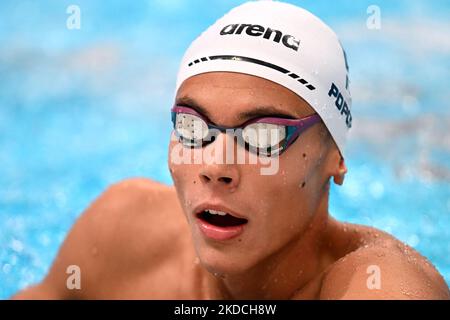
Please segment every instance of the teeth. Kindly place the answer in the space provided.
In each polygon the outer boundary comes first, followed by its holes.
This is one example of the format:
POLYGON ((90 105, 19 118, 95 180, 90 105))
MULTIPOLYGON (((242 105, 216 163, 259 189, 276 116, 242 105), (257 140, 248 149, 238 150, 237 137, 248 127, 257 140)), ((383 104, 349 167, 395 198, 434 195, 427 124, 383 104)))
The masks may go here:
POLYGON ((211 213, 209 214, 224 216, 228 213, 220 211, 218 211, 216 210, 208 209, 204 211, 211 213))

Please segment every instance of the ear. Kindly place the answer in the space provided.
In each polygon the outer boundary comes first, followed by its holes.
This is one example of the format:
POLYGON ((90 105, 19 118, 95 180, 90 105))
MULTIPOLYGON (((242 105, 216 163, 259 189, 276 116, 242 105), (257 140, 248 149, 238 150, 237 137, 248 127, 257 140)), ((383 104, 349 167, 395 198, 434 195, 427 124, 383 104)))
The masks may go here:
POLYGON ((335 172, 333 175, 334 183, 339 184, 337 185, 342 185, 344 181, 345 175, 347 173, 347 169, 344 158, 342 156, 339 151, 338 154, 339 159, 333 163, 336 163, 336 167, 334 171, 335 172))

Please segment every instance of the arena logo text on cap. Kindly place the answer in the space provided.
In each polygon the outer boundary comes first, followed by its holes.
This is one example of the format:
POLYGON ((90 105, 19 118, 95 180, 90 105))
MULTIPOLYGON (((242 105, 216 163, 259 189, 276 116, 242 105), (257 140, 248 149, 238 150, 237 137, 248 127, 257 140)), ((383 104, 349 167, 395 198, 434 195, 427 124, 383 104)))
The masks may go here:
POLYGON ((276 43, 281 43, 288 48, 298 51, 300 45, 300 41, 293 36, 288 34, 284 35, 281 31, 274 29, 270 28, 266 28, 263 26, 255 24, 229 24, 220 31, 220 35, 240 35, 245 29, 247 35, 255 37, 261 36, 265 39, 269 40, 273 33, 274 36, 272 41, 276 43))

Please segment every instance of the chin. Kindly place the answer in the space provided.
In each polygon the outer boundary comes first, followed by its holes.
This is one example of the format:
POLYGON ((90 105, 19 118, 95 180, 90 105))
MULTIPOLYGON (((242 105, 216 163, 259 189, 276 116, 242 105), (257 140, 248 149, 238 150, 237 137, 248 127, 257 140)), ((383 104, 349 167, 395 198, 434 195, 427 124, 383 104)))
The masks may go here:
POLYGON ((197 254, 202 266, 209 272, 217 276, 226 275, 237 275, 245 273, 254 266, 254 261, 251 260, 251 256, 245 252, 243 252, 241 248, 222 247, 216 247, 209 245, 202 240, 201 243, 196 243, 195 247, 197 254))

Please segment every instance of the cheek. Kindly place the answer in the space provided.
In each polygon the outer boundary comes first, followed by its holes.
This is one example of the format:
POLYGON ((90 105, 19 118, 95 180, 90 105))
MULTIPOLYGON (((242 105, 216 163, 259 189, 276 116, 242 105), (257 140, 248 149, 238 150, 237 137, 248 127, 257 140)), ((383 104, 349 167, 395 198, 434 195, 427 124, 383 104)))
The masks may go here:
POLYGON ((189 159, 181 159, 177 158, 182 147, 178 142, 170 142, 169 149, 168 166, 180 203, 184 210, 189 210, 193 202, 196 202, 201 195, 197 191, 199 185, 198 174, 199 169, 198 165, 191 164, 189 159))
POLYGON ((287 188, 292 192, 297 193, 302 191, 306 187, 307 183, 307 178, 309 174, 310 166, 310 162, 308 159, 308 152, 305 150, 300 150, 294 153, 286 154, 286 156, 280 163, 281 172, 285 174, 286 178, 285 179, 287 188))
POLYGON ((187 167, 189 167, 190 163, 189 159, 185 158, 185 151, 181 144, 176 141, 171 141, 169 145, 168 152, 168 167, 175 184, 181 183, 187 178, 186 175, 189 171, 187 167))
POLYGON ((258 188, 255 188, 254 193, 258 200, 253 207, 258 216, 258 227, 258 231, 254 241, 257 243, 264 242, 268 251, 272 251, 283 246, 294 238, 306 228, 311 218, 311 213, 308 193, 306 187, 301 189, 300 176, 294 176, 294 171, 285 171, 284 175, 281 173, 277 176, 267 180, 258 182, 258 188))
POLYGON ((252 207, 264 217, 271 217, 278 221, 286 221, 287 216, 292 214, 300 209, 300 205, 303 205, 307 200, 305 197, 305 188, 301 188, 304 180, 304 172, 297 170, 287 170, 284 166, 276 175, 270 176, 264 176, 256 174, 250 175, 243 175, 242 184, 244 191, 246 201, 253 199, 249 205, 252 207), (280 220, 280 216, 285 217, 280 220))
POLYGON ((308 152, 302 152, 299 157, 297 153, 290 155, 286 154, 286 157, 280 158, 280 169, 278 174, 268 179, 257 184, 261 186, 269 199, 271 199, 271 211, 278 211, 278 215, 282 215, 285 217, 284 221, 296 221, 295 216, 308 216, 307 212, 311 206, 309 204, 311 197, 308 179, 308 172, 310 164, 307 162, 308 156, 308 152))
POLYGON ((178 178, 180 171, 180 165, 175 163, 174 160, 173 153, 174 147, 174 143, 171 143, 169 146, 168 165, 169 170, 172 178, 175 184, 177 184, 179 179, 178 178))
POLYGON ((168 167, 174 184, 174 186, 181 201, 183 201, 184 197, 184 192, 182 191, 186 189, 185 185, 188 179, 189 178, 185 175, 190 171, 186 169, 187 165, 185 164, 180 164, 174 161, 173 157, 170 152, 173 151, 173 146, 172 143, 169 147, 168 167))

